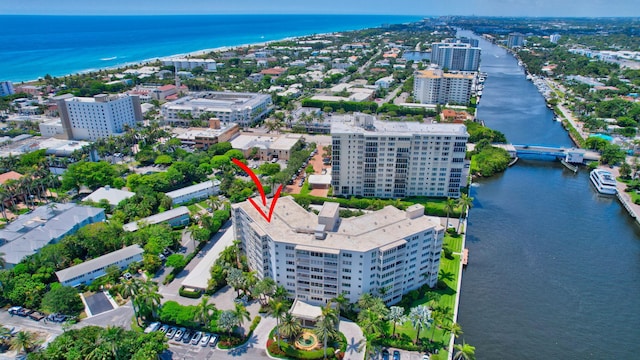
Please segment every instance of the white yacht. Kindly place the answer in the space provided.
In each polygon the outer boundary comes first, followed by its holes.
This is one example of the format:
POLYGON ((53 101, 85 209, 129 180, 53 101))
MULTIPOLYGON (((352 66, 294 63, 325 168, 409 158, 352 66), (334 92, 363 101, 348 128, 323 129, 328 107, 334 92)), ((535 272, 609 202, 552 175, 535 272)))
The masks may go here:
POLYGON ((612 195, 617 194, 616 181, 612 174, 608 171, 601 169, 593 169, 590 174, 590 179, 593 184, 596 188, 598 192, 602 194, 612 195))

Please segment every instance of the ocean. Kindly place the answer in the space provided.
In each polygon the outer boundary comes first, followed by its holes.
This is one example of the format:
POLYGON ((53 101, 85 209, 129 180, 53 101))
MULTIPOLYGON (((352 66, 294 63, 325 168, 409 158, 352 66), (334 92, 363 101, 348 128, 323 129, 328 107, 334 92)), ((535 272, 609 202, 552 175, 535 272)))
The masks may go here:
POLYGON ((59 76, 93 70, 206 49, 270 41, 296 36, 370 28, 388 24, 406 23, 421 20, 419 16, 349 15, 200 15, 160 16, 10 16, 2 15, 0 19, 2 30, 0 34, 0 81, 5 80, 16 82, 33 80, 46 75, 59 76))

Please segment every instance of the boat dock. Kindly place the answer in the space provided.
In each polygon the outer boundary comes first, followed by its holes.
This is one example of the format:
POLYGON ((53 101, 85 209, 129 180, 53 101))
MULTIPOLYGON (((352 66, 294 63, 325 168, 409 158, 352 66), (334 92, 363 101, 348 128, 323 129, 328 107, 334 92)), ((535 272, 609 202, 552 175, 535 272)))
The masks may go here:
POLYGON ((461 261, 463 266, 467 266, 468 262, 468 258, 469 250, 466 248, 464 248, 462 253, 462 257, 461 261))

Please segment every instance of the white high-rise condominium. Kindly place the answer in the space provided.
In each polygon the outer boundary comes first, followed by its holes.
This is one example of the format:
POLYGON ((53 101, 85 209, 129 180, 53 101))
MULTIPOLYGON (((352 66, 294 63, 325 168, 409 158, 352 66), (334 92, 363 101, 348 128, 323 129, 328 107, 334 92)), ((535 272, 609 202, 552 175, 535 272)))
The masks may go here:
POLYGON ((15 93, 13 85, 11 81, 0 81, 0 96, 6 96, 11 95, 15 93))
POLYGON ((449 73, 437 68, 427 69, 428 70, 417 71, 414 75, 414 97, 418 102, 426 104, 441 104, 452 103, 466 105, 469 103, 472 92, 472 86, 475 75, 462 73, 449 73))
POLYGON ((410 196, 459 197, 461 187, 466 186, 469 163, 465 161, 466 145, 469 136, 463 124, 425 124, 414 122, 392 122, 380 121, 371 115, 357 113, 353 115, 333 116, 331 125, 332 143, 332 183, 334 195, 388 198, 401 198, 410 196))
POLYGON ((64 98, 57 100, 57 104, 61 119, 63 131, 68 139, 94 141, 100 138, 122 135, 126 126, 134 127, 136 123, 143 120, 139 98, 131 95, 116 95, 100 94, 92 98, 84 97, 76 97, 64 98))
POLYGON ((270 277, 287 290, 291 297, 315 304, 323 304, 342 293, 353 303, 364 293, 377 294, 388 304, 397 303, 405 293, 425 285, 434 287, 437 282, 444 229, 440 224, 439 218, 425 216, 423 205, 414 205, 403 211, 391 206, 361 216, 343 219, 339 218, 339 204, 326 202, 318 215, 303 208, 290 197, 282 197, 277 202, 270 222, 266 221, 248 201, 232 205, 234 226, 236 239, 240 240, 250 268, 259 279, 270 277))
POLYGON ((479 67, 481 50, 479 47, 472 47, 470 44, 458 42, 454 43, 450 42, 443 42, 439 43, 433 43, 432 46, 431 63, 439 65, 441 68, 456 71, 477 71, 479 67))

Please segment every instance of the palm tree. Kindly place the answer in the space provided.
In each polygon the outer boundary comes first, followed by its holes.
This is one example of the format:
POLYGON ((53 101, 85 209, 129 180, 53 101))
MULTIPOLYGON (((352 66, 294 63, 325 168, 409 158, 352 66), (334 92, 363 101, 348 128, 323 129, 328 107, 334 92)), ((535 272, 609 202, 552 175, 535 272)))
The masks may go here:
POLYGON ((276 300, 277 299, 273 299, 269 301, 269 314, 276 318, 277 323, 276 330, 276 335, 278 347, 280 348, 280 320, 283 315, 287 312, 286 306, 284 302, 276 300))
POLYGON ((197 306, 195 312, 195 320, 199 322, 204 325, 208 324, 211 319, 212 313, 216 313, 215 312, 217 308, 214 303, 209 303, 209 296, 204 296, 201 301, 197 306))
POLYGON ((249 312, 243 304, 239 302, 236 302, 234 308, 233 312, 236 317, 237 318, 239 323, 242 323, 244 320, 249 321, 251 320, 251 316, 249 312))
POLYGON ((357 304, 360 309, 366 309, 371 307, 374 301, 374 296, 369 293, 363 293, 359 299, 358 298, 357 304))
POLYGON ((462 194, 460 198, 459 199, 458 198, 457 205, 461 207, 461 211, 460 212, 458 225, 456 231, 456 232, 460 233, 460 227, 461 221, 463 214, 465 214, 467 209, 471 207, 473 202, 473 198, 468 196, 467 194, 462 194))
POLYGON ((321 316, 316 319, 316 323, 313 332, 319 337, 323 339, 324 355, 324 359, 328 358, 327 357, 327 345, 328 339, 337 335, 337 332, 335 327, 335 323, 329 318, 321 316))
POLYGON ((6 254, 2 252, 0 252, 0 268, 4 268, 6 265, 6 261, 4 257, 6 254))
POLYGON ((419 305, 411 309, 407 319, 412 323, 412 326, 416 329, 417 333, 415 342, 418 343, 421 329, 426 327, 427 328, 431 326, 432 319, 431 314, 431 310, 427 306, 423 305, 419 305))
POLYGON ((214 209, 214 211, 219 209, 222 204, 218 196, 210 196, 207 201, 210 208, 211 207, 213 211, 214 209))
POLYGON ((134 300, 135 296, 140 292, 141 285, 141 281, 135 278, 133 278, 124 282, 121 286, 121 291, 120 295, 124 298, 128 298, 131 297, 133 310, 134 312, 134 317, 136 318, 136 322, 139 324, 138 318, 137 301, 134 300))
POLYGON ((455 343, 454 348, 456 351, 453 357, 454 360, 475 360, 475 347, 468 344, 464 342, 464 339, 462 344, 456 344, 455 343))
POLYGON ((461 327, 458 323, 453 323, 447 327, 447 330, 451 332, 454 336, 456 338, 457 338, 464 333, 461 327))
POLYGON ((375 337, 375 335, 383 333, 384 329, 384 321, 380 321, 384 319, 384 317, 382 317, 372 309, 366 309, 361 311, 358 315, 358 324, 362 329, 363 333, 367 334, 367 337, 375 337))
POLYGON ((140 315, 148 316, 155 317, 161 303, 161 299, 164 297, 158 292, 158 287, 151 281, 145 282, 153 285, 145 285, 143 289, 146 289, 137 296, 140 315))
POLYGON ((280 330, 283 336, 290 339, 294 338, 300 334, 302 330, 302 327, 298 319, 288 312, 283 315, 280 325, 280 330))
POLYGON ((392 337, 395 337, 396 327, 397 323, 401 321, 404 317, 404 313, 405 309, 403 307, 397 306, 391 306, 390 309, 388 316, 387 314, 387 319, 393 323, 393 328, 392 337))
POLYGON ((455 199, 447 198, 447 199, 444 206, 444 210, 445 210, 447 215, 446 216, 445 230, 447 230, 449 226, 449 221, 450 213, 454 211, 456 204, 456 203, 455 199))
POLYGON ((346 297, 344 292, 339 294, 336 298, 332 299, 332 301, 336 303, 338 305, 338 309, 341 314, 345 311, 349 304, 349 299, 346 297))
POLYGON ((35 336, 33 333, 26 331, 20 331, 12 338, 11 343, 10 349, 15 351, 19 353, 23 351, 27 353, 32 352, 33 348, 37 343, 35 336))

